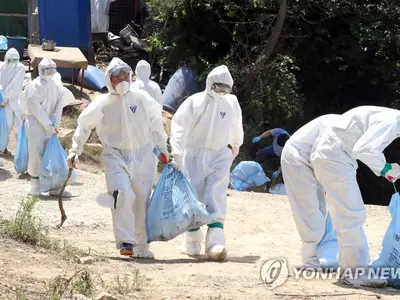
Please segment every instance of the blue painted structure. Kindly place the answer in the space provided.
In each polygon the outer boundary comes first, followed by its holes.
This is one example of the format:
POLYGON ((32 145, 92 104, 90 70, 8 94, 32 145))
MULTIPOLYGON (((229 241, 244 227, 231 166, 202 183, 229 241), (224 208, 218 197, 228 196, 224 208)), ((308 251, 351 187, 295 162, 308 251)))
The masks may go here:
POLYGON ((39 15, 40 35, 41 41, 44 39, 55 40, 58 46, 62 46, 79 47, 83 52, 87 52, 91 46, 91 25, 90 0, 70 0, 66 1, 54 0, 39 0, 39 15))
MULTIPOLYGON (((42 43, 43 39, 53 40, 56 42, 56 46, 77 47, 82 51, 84 55, 88 58, 92 51, 91 48, 91 11, 90 0, 39 0, 38 4, 39 14, 40 38, 42 43)), ((72 69, 61 68, 57 68, 63 78, 72 76, 72 69)))

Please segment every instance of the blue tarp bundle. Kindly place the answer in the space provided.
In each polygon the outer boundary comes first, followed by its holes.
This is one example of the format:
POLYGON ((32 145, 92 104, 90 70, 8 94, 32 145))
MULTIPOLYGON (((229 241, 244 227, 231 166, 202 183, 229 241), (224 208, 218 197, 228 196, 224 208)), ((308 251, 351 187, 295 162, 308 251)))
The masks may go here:
POLYGON ((262 169, 261 165, 256 162, 252 161, 242 161, 235 167, 230 176, 230 186, 234 189, 240 191, 244 191, 249 189, 255 186, 261 186, 266 183, 271 181, 265 174, 263 169, 262 169))
MULTIPOLYGON (((387 230, 382 242, 382 246, 377 258, 371 263, 371 268, 390 268, 393 270, 397 270, 400 266, 400 195, 396 192, 392 197, 388 208, 392 219, 387 230)), ((399 289, 400 287, 400 278, 393 278, 391 273, 388 274, 389 278, 389 286, 399 289)))
POLYGON ((146 223, 147 243, 154 241, 168 241, 185 232, 190 229, 196 228, 201 226, 215 222, 214 216, 209 214, 203 204, 198 201, 196 196, 192 189, 191 185, 182 172, 175 170, 169 163, 163 171, 151 198, 147 206, 146 223))
POLYGON ((163 93, 163 97, 164 107, 172 113, 176 111, 179 107, 182 102, 188 97, 200 91, 200 87, 197 80, 197 75, 193 71, 186 67, 182 67, 177 70, 169 80, 164 92, 163 93))

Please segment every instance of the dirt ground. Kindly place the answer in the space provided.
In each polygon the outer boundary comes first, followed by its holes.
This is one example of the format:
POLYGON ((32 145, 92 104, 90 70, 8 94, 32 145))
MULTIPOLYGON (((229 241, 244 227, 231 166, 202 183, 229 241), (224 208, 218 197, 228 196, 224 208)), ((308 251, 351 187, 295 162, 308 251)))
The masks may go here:
MULTIPOLYGON (((63 203, 69 219, 60 230, 54 229, 60 218, 57 199, 43 196, 35 212, 49 228, 51 236, 60 240, 64 240, 83 250, 91 249, 91 252, 104 258, 87 266, 94 275, 111 284, 118 278, 132 277, 137 269, 144 277, 142 291, 128 291, 116 297, 120 299, 220 299, 338 299, 400 299, 397 289, 356 289, 342 286, 334 280, 297 281, 291 278, 283 285, 271 292, 260 279, 260 267, 265 260, 284 256, 292 267, 300 264, 300 243, 286 196, 280 196, 268 194, 228 191, 228 215, 225 227, 229 257, 225 263, 208 262, 203 254, 199 259, 188 257, 179 253, 179 246, 183 239, 182 235, 169 242, 156 242, 151 244, 151 248, 157 257, 153 260, 127 259, 120 257, 115 247, 112 228, 110 211, 97 205, 95 198, 97 194, 105 191, 105 180, 101 171, 96 174, 79 170, 76 184, 67 188, 74 196, 63 203)), ((3 238, 0 242, 0 299, 23 299, 16 297, 15 288, 23 288, 28 295, 27 299, 42 299, 38 296, 45 291, 49 282, 59 275, 67 276, 80 269, 83 265, 63 260, 58 253, 38 249, 3 238)), ((12 157, 5 157, 6 161, 5 169, 0 169, 0 218, 10 218, 15 214, 21 199, 25 197, 29 189, 29 180, 19 179, 13 168, 12 157)), ((390 220, 389 214, 386 207, 369 206, 366 228, 372 255, 376 254, 390 220)), ((15 151, 15 141, 12 141, 10 150, 15 151)))

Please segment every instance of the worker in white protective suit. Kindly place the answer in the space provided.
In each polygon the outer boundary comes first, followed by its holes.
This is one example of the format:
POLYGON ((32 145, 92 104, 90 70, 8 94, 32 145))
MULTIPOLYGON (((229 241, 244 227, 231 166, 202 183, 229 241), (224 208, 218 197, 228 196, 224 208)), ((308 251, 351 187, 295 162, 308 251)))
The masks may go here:
MULTIPOLYGON (((229 181, 230 168, 233 160, 239 153, 239 149, 243 142, 242 112, 236 96, 230 94, 233 84, 233 80, 227 67, 223 65, 212 70, 207 77, 205 91, 195 94, 185 100, 174 115, 171 125, 171 139, 172 153, 174 158, 173 165, 176 169, 185 171, 200 201, 205 204, 209 213, 216 213, 217 219, 215 223, 209 224, 205 242, 205 251, 210 259, 216 261, 225 260, 227 253, 224 231, 224 223, 227 211, 226 191, 229 181)), ((200 228, 185 232, 185 241, 181 247, 181 253, 189 255, 200 255, 203 236, 200 228)))
MULTIPOLYGON (((161 105, 161 110, 163 107, 163 99, 161 89, 159 85, 155 81, 150 80, 151 70, 150 64, 144 60, 140 60, 136 66, 135 73, 136 77, 136 81, 132 85, 132 89, 138 89, 146 91, 147 93, 161 105)), ((158 160, 156 156, 156 172, 157 174, 158 160)), ((157 176, 152 184, 156 185, 157 181, 157 176)))
POLYGON ((91 131, 95 128, 104 148, 103 155, 107 188, 107 193, 97 196, 97 202, 102 206, 111 208, 116 248, 120 250, 120 254, 143 258, 154 258, 154 254, 148 248, 145 226, 146 206, 151 193, 152 185, 155 175, 155 163, 153 149, 154 140, 160 152, 167 158, 164 164, 168 163, 167 139, 168 137, 164 130, 161 116, 160 105, 145 92, 131 89, 132 69, 119 58, 113 58, 106 72, 106 83, 109 93, 95 98, 81 114, 78 119, 78 126, 73 137, 72 149, 69 150, 68 162, 70 166, 83 151, 83 147, 90 135, 91 131))
MULTIPOLYGON (((334 227, 337 232, 339 249, 339 265, 341 269, 366 268, 370 262, 370 257, 367 239, 363 228, 366 218, 366 212, 361 193, 356 178, 357 160, 361 161, 371 169, 375 175, 384 177, 392 183, 400 177, 400 167, 397 163, 387 164, 383 151, 395 139, 400 136, 400 111, 384 107, 370 106, 360 106, 345 113, 322 133, 315 143, 311 153, 311 164, 317 180, 321 183, 326 193, 326 199, 334 227)), ((368 286, 381 287, 387 284, 386 280, 363 277, 353 278, 345 276, 344 282, 348 284, 359 284, 368 286)), ((322 226, 321 223, 314 226, 322 226)))
MULTIPOLYGON (((21 121, 25 121, 26 119, 27 103, 26 105, 27 97, 27 89, 25 89, 21 94, 18 103, 21 113, 21 121)), ((63 98, 64 99, 63 108, 69 105, 72 105, 76 100, 73 94, 70 90, 66 89, 64 89, 64 93, 63 98)), ((54 76, 54 80, 55 82, 61 84, 59 85, 63 85, 62 80, 60 73, 56 72, 54 76)))
MULTIPOLYGON (((50 58, 43 58, 38 67, 39 77, 35 78, 26 88, 25 92, 23 105, 24 109, 23 114, 26 114, 26 128, 27 132, 29 156, 28 171, 31 177, 31 183, 30 194, 34 196, 40 196, 40 180, 39 182, 41 160, 44 153, 46 144, 53 134, 58 134, 58 129, 60 125, 61 121, 63 106, 66 97, 70 96, 69 92, 61 83, 56 80, 56 64, 50 58)), ((60 189, 49 191, 50 196, 59 196, 60 189)), ((70 192, 64 192, 63 197, 70 197, 70 192)))
MULTIPOLYGON (((318 137, 329 125, 341 116, 332 114, 319 117, 311 121, 296 131, 285 144, 281 154, 281 163, 282 173, 289 202, 295 222, 298 231, 302 242, 301 252, 302 264, 301 269, 306 268, 316 268, 320 267, 320 261, 317 256, 317 246, 323 237, 325 229, 325 221, 327 213, 323 187, 318 183, 310 162, 310 154, 313 146, 318 137)), ((324 261, 325 266, 332 262, 324 261)))
POLYGON ((136 78, 137 80, 132 84, 132 88, 136 88, 139 89, 144 90, 150 94, 162 107, 163 105, 163 101, 162 92, 160 86, 155 82, 151 80, 150 79, 151 73, 151 69, 150 65, 147 61, 143 60, 140 60, 137 65, 135 71, 136 78))
MULTIPOLYGON (((19 62, 20 56, 17 50, 12 48, 6 52, 5 56, 4 63, 0 69, 0 85, 3 89, 4 99, 1 105, 5 110, 9 133, 12 129, 15 125, 17 136, 21 126, 21 113, 18 101, 22 91, 25 73, 24 66, 19 62)), ((6 148, 6 152, 8 152, 6 148)))
POLYGON ((92 33, 108 32, 109 28, 109 15, 110 5, 111 3, 117 1, 115 0, 91 0, 91 23, 92 33))

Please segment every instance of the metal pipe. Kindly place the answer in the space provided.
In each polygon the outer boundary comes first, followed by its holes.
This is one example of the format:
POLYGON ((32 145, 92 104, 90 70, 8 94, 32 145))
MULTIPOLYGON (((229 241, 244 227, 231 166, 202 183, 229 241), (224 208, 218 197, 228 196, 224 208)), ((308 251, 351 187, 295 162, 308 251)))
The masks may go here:
POLYGON ((22 14, 6 13, 0 13, 0 16, 4 16, 19 17, 28 17, 28 14, 22 14))

